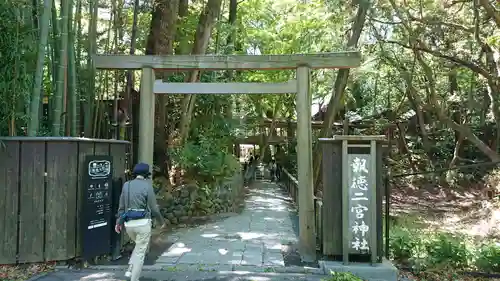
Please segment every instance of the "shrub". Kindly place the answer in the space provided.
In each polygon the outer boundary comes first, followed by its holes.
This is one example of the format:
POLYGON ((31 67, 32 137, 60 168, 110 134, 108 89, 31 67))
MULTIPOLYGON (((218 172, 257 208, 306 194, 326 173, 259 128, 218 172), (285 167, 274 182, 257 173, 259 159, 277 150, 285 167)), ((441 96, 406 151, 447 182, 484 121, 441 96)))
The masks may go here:
POLYGON ((465 236, 457 236, 446 233, 439 233, 427 244, 427 250, 429 258, 429 262, 431 266, 440 266, 444 265, 456 268, 466 268, 470 265, 470 261, 473 256, 472 249, 468 249, 466 245, 467 240, 465 236))
POLYGON ((233 144, 233 139, 231 134, 232 128, 228 125, 224 123, 222 119, 214 119, 212 124, 197 124, 189 139, 183 146, 171 149, 170 154, 174 163, 179 165, 185 172, 185 177, 201 182, 212 184, 217 183, 233 175, 240 170, 239 160, 234 157, 229 148, 233 144))
POLYGON ((477 255, 477 259, 475 263, 478 270, 486 272, 500 272, 500 245, 497 243, 489 243, 481 246, 478 251, 477 255))
POLYGON ((441 269, 476 270, 484 272, 500 272, 500 244, 496 243, 486 243, 479 245, 473 243, 471 237, 442 232, 431 233, 408 227, 405 227, 396 225, 391 228, 389 241, 390 247, 390 258, 400 265, 411 268, 416 271, 435 269, 441 269))
POLYGON ((495 169, 483 177, 483 180, 486 187, 486 190, 490 192, 492 196, 496 196, 500 191, 500 169, 495 169))
POLYGON ((393 227, 391 230, 389 243, 390 247, 390 258, 406 263, 414 257, 419 255, 418 254, 424 246, 422 242, 420 233, 415 231, 411 231, 407 228, 403 227, 393 227))
POLYGON ((322 281, 364 281, 364 280, 360 278, 349 272, 330 272, 331 276, 330 277, 326 279, 322 279, 322 281))

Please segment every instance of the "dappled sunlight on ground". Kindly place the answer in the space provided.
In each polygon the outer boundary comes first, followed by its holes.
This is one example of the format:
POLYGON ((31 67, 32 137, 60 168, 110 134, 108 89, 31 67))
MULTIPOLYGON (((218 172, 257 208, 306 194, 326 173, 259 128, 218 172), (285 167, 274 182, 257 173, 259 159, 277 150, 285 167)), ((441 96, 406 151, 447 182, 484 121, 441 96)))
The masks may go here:
POLYGON ((157 264, 174 265, 185 264, 224 265, 285 266, 282 252, 283 246, 297 242, 298 240, 294 217, 296 215, 290 199, 284 193, 277 184, 266 182, 257 182, 249 189, 245 209, 239 214, 222 220, 193 228, 179 230, 169 235, 170 241, 175 241, 174 245, 162 254, 157 260, 157 264))
POLYGON ((481 237, 490 236, 498 236, 500 233, 499 229, 500 223, 500 209, 498 205, 495 201, 486 199, 483 191, 474 189, 462 190, 447 188, 437 188, 429 185, 419 188, 412 185, 393 187, 391 199, 391 215, 396 215, 400 217, 404 214, 407 220, 413 220, 417 223, 421 223, 423 228, 438 229, 481 237))
POLYGON ((82 281, 95 281, 99 280, 100 281, 109 281, 116 280, 113 275, 114 274, 108 273, 103 273, 99 272, 97 273, 90 274, 86 276, 85 276, 80 279, 82 281))
MULTIPOLYGON (((301 263, 299 255, 297 264, 295 261, 298 238, 298 218, 290 200, 277 184, 264 181, 260 181, 253 184, 247 193, 246 206, 242 212, 218 221, 214 221, 207 224, 189 228, 178 229, 170 233, 159 233, 155 240, 162 244, 172 244, 172 246, 158 254, 153 266, 162 270, 143 271, 141 281, 168 281, 172 280, 221 281, 311 280, 318 281, 324 276, 298 273, 285 273, 285 264, 303 268, 321 270, 316 264, 312 266, 301 263)), ((91 272, 83 271, 55 272, 36 281, 52 281, 55 276, 61 281, 117 281, 124 280, 124 271, 91 272)))
MULTIPOLYGON (((240 271, 227 271, 223 270, 205 271, 176 271, 172 270, 156 271, 149 271, 147 270, 142 273, 141 281, 228 281, 298 281, 302 280, 315 281, 320 281, 324 276, 318 275, 285 273, 265 272, 255 272, 242 270, 240 271)), ((92 270, 72 271, 62 270, 45 276, 41 276, 37 281, 118 281, 128 280, 124 277, 124 273, 119 271, 98 271, 92 270)))

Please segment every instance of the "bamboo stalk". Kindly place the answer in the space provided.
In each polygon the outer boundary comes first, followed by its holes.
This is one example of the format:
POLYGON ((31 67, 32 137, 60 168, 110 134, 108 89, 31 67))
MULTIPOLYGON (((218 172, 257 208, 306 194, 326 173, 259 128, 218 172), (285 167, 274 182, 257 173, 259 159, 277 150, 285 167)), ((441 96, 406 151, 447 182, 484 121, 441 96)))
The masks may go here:
POLYGON ((90 23, 88 28, 89 40, 87 66, 89 73, 90 78, 86 94, 85 110, 84 121, 84 133, 85 137, 91 137, 93 132, 94 105, 95 99, 95 71, 93 67, 92 55, 96 54, 96 48, 97 26, 98 8, 98 4, 97 0, 89 0, 89 5, 90 23))
POLYGON ((69 15, 68 28, 70 30, 69 35, 69 47, 68 52, 69 62, 68 66, 69 78, 68 88, 69 96, 69 121, 70 135, 74 137, 79 135, 78 117, 79 117, 78 109, 79 97, 77 83, 75 50, 75 36, 76 20, 73 25, 72 9, 72 5, 69 9, 70 13, 69 15))
POLYGON ((45 63, 45 57, 47 48, 47 44, 49 32, 49 23, 51 12, 52 4, 52 0, 44 0, 44 7, 42 16, 41 21, 40 38, 39 42, 36 66, 34 84, 33 90, 30 103, 30 118, 28 128, 28 136, 37 136, 39 129, 39 121, 40 101, 42 98, 42 89, 43 71, 45 63))
POLYGON ((72 0, 61 1, 61 23, 62 27, 61 38, 61 48, 59 54, 59 64, 57 76, 56 87, 56 94, 54 100, 54 119, 52 123, 52 136, 61 136, 61 129, 64 122, 61 122, 63 112, 62 112, 64 104, 63 103, 63 99, 65 91, 65 77, 67 69, 67 59, 68 37, 68 25, 69 1, 72 0))

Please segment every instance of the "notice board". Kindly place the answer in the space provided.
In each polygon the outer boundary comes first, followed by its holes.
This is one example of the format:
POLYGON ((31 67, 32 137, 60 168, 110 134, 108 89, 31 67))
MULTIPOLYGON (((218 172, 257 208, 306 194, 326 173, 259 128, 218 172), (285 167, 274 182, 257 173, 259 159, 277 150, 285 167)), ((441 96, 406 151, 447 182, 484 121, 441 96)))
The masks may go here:
POLYGON ((112 201, 112 156, 96 156, 90 155, 85 158, 84 181, 82 191, 83 191, 82 218, 82 231, 84 232, 82 236, 82 254, 85 259, 90 259, 97 256, 111 253, 111 237, 114 226, 113 220, 112 201))

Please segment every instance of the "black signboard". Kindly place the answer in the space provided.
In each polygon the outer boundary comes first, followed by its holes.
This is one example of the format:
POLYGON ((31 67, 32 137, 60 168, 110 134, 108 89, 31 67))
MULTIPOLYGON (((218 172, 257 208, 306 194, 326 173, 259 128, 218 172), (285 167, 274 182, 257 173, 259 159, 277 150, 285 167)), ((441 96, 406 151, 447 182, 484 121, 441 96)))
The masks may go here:
POLYGON ((82 238, 82 253, 84 258, 89 259, 101 255, 110 253, 111 249, 111 229, 114 225, 112 207, 112 156, 86 156, 85 162, 83 194, 82 215, 82 229, 83 233, 82 238))

